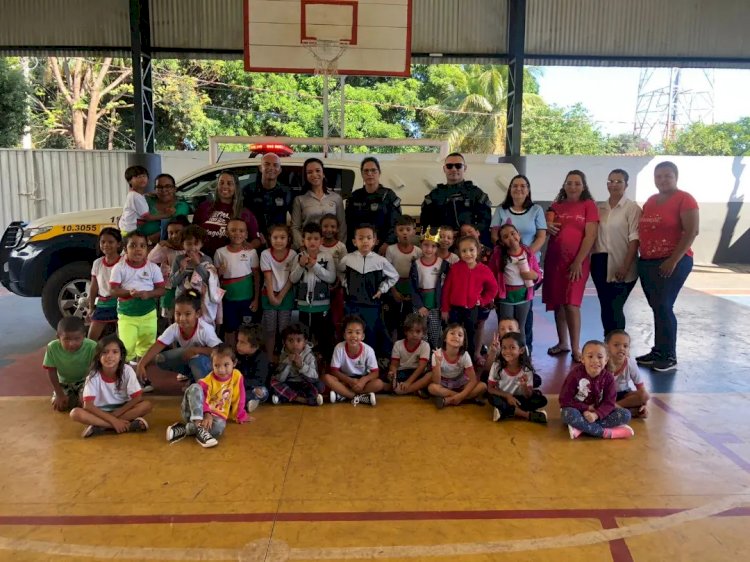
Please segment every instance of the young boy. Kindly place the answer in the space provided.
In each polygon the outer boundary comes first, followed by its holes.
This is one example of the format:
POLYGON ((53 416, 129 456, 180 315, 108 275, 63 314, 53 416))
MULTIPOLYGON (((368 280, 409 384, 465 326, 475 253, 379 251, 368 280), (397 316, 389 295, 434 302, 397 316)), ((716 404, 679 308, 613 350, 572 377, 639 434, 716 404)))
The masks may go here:
POLYGON ((95 351, 97 345, 95 341, 86 338, 86 330, 83 320, 77 317, 68 316, 61 319, 57 326, 57 338, 48 344, 43 361, 43 367, 46 371, 53 389, 51 402, 55 411, 66 411, 80 405, 80 393, 84 386, 95 351))
POLYGON ((440 312, 442 285, 449 268, 448 262, 437 256, 440 232, 439 231, 431 233, 427 230, 423 233, 421 243, 422 257, 411 264, 410 275, 410 280, 412 291, 413 310, 426 319, 427 339, 433 350, 440 347, 442 336, 442 326, 440 312))
POLYGON ((336 272, 333 258, 329 254, 320 252, 322 237, 322 230, 319 224, 310 222, 303 227, 303 248, 297 257, 290 273, 290 280, 295 286, 296 301, 300 323, 307 327, 308 331, 311 335, 315 349, 324 357, 329 358, 332 350, 331 339, 333 325, 330 320, 330 287, 336 280, 336 272))
POLYGON ((238 330, 236 348, 238 361, 237 368, 243 376, 246 397, 247 401, 246 408, 248 413, 253 412, 262 403, 267 401, 269 397, 269 360, 264 348, 262 327, 258 324, 242 324, 238 330))
POLYGON ((217 323, 218 306, 224 292, 219 286, 218 271, 214 268, 212 259, 201 251, 206 237, 206 231, 198 225, 190 225, 182 231, 182 246, 185 253, 178 253, 174 261, 170 278, 170 282, 175 289, 175 295, 179 296, 187 289, 196 289, 202 296, 202 318, 213 325, 217 323))
POLYGON ((248 236, 247 225, 243 219, 233 218, 228 221, 226 229, 230 242, 225 246, 217 249, 214 255, 214 259, 218 272, 221 286, 225 292, 222 300, 223 314, 224 339, 227 344, 234 345, 236 340, 235 336, 238 329, 243 323, 245 318, 257 312, 259 307, 261 274, 258 255, 255 249, 248 248, 246 244, 248 236))
POLYGON ((455 232, 452 226, 448 225, 444 225, 439 227, 439 242, 437 256, 448 262, 449 265, 453 265, 460 260, 457 254, 452 252, 451 249, 453 247, 455 239, 455 232))
POLYGON ((148 172, 143 166, 129 166, 125 171, 125 179, 129 186, 129 189, 125 204, 118 223, 118 226, 122 233, 123 237, 136 230, 139 224, 148 221, 165 219, 171 217, 174 213, 174 207, 166 209, 164 214, 151 214, 144 194, 147 188, 149 180, 148 172))
POLYGON ((357 250, 343 257, 338 265, 338 271, 343 274, 343 284, 346 289, 346 303, 345 310, 347 315, 356 315, 362 318, 365 331, 365 339, 377 352, 382 357, 387 357, 392 348, 392 343, 384 327, 381 316, 381 297, 393 287, 399 278, 398 273, 388 260, 372 251, 376 242, 374 226, 366 224, 356 227, 353 241, 357 250))
POLYGON ((396 342, 393 348, 390 365, 387 376, 389 382, 392 386, 395 393, 400 395, 407 394, 419 393, 420 397, 428 398, 429 396, 424 389, 431 383, 431 374, 428 367, 430 356, 430 345, 423 339, 427 323, 424 317, 414 312, 406 316, 403 327, 405 338, 396 342))
POLYGON ((171 444, 181 440, 190 435, 195 435, 196 440, 204 449, 218 445, 217 438, 223 434, 228 420, 234 420, 238 423, 243 423, 247 418, 244 406, 245 396, 243 378, 240 372, 235 368, 236 360, 234 350, 228 344, 222 344, 213 348, 211 356, 213 370, 209 375, 188 387, 184 394, 182 404, 182 417, 184 421, 173 424, 168 427, 166 434, 167 441, 171 444))
MULTIPOLYGON (((338 272, 338 265, 340 261, 348 252, 345 244, 338 239, 339 222, 337 216, 329 213, 322 216, 320 223, 323 237, 320 252, 329 255, 333 262, 335 271, 338 272)), ((344 290, 341 284, 340 276, 337 273, 337 278, 331 289, 331 304, 330 309, 332 322, 337 336, 341 334, 342 328, 341 323, 344 316, 344 290)))
POLYGON ((304 325, 300 323, 292 323, 282 330, 281 336, 283 347, 276 373, 272 378, 270 383, 273 390, 272 403, 276 405, 285 402, 295 402, 315 406, 323 405, 323 398, 317 368, 317 360, 307 339, 307 332, 304 325))
MULTIPOLYGON (((330 399, 332 403, 348 400, 354 405, 363 404, 376 405, 375 393, 384 391, 385 385, 379 378, 379 369, 373 348, 363 342, 365 331, 365 324, 362 318, 351 315, 344 318, 344 341, 336 344, 331 361, 331 373, 323 375, 323 380, 327 386, 331 388, 330 399)), ((355 246, 358 239, 355 234, 355 246)))
POLYGON ((629 409, 633 418, 648 418, 647 403, 650 397, 646 389, 637 364, 634 358, 630 357, 629 351, 630 345, 630 335, 624 330, 617 329, 608 333, 605 339, 609 355, 608 369, 613 373, 617 387, 617 406, 629 409), (631 385, 631 381, 635 388, 635 391, 631 385))
POLYGON ((161 300, 161 315, 170 325, 173 321, 174 309, 175 289, 172 287, 170 278, 173 265, 178 253, 182 250, 182 232, 189 224, 187 217, 180 215, 171 220, 167 226, 167 239, 159 242, 148 254, 148 260, 160 266, 164 280, 166 281, 165 288, 166 291, 164 296, 161 300))
POLYGON ((397 335, 406 315, 412 312, 412 294, 410 280, 410 272, 412 264, 422 256, 422 250, 413 244, 415 222, 412 217, 405 215, 397 219, 395 229, 398 244, 388 246, 385 256, 397 271, 399 278, 395 286, 391 288, 388 297, 385 301, 385 321, 390 337, 397 335))

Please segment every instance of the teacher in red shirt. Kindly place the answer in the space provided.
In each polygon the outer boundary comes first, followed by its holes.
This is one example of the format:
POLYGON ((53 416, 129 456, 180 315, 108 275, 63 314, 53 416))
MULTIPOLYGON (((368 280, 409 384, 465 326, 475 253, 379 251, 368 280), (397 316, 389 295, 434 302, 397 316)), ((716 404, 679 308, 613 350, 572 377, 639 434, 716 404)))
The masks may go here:
POLYGON ((674 303, 693 266, 693 254, 691 246, 699 231, 699 213, 697 201, 688 193, 677 188, 678 168, 674 163, 667 161, 658 164, 654 171, 654 180, 659 193, 650 197, 645 204, 639 224, 640 254, 638 262, 638 271, 643 289, 654 316, 655 342, 650 353, 635 358, 639 364, 660 372, 673 371, 677 366, 676 346, 677 330, 677 320, 673 310, 674 303))

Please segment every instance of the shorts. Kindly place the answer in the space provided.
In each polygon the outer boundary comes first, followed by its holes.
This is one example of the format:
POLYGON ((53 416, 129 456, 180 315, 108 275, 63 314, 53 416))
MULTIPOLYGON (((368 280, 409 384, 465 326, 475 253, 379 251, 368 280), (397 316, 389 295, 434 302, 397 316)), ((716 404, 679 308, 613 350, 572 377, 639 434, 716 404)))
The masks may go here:
POLYGON ((627 395, 632 393, 634 391, 629 390, 626 390, 622 391, 618 391, 616 395, 616 401, 619 401, 625 398, 627 395))
POLYGON ((452 390, 456 392, 461 392, 468 382, 469 378, 465 375, 457 378, 451 378, 441 377, 441 386, 448 389, 452 390))
MULTIPOLYGON (((60 385, 63 391, 69 400, 69 408, 72 408, 82 404, 82 393, 86 378, 79 381, 71 383, 60 382, 60 385)), ((54 401, 56 394, 53 390, 52 399, 54 401)))
POLYGON ((118 320, 116 307, 104 307, 96 306, 92 315, 91 316, 91 321, 99 323, 114 323, 118 320))
POLYGON ((252 301, 250 300, 245 300, 233 301, 223 300, 223 324, 225 332, 235 332, 244 322, 244 317, 253 315, 253 313, 250 308, 252 301))
POLYGON ((121 403, 119 404, 110 404, 99 406, 99 409, 106 412, 110 413, 118 409, 124 405, 126 403, 121 403))

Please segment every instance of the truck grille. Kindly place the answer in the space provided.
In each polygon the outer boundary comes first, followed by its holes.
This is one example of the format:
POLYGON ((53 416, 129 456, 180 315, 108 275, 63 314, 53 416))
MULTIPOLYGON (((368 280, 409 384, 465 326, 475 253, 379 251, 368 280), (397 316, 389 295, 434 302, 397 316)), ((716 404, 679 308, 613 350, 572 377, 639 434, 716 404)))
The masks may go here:
POLYGON ((10 225, 6 230, 0 242, 0 248, 5 249, 12 249, 16 247, 20 240, 23 234, 23 223, 15 222, 10 225))

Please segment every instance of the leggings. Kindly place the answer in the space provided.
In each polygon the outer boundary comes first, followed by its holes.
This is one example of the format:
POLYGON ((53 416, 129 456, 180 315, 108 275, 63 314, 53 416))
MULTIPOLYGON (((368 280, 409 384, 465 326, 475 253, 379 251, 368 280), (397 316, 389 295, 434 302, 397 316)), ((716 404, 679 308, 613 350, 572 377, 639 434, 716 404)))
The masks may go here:
POLYGON ((571 407, 565 407, 561 409, 561 418, 564 423, 582 431, 587 434, 597 437, 603 437, 605 428, 612 428, 626 424, 631 420, 631 413, 626 409, 617 407, 607 416, 592 423, 587 421, 579 410, 571 407))
POLYGON ((155 309, 150 312, 141 316, 130 316, 122 314, 118 314, 118 333, 125 346, 127 355, 126 360, 130 361, 136 358, 142 358, 157 339, 157 314, 155 309))

